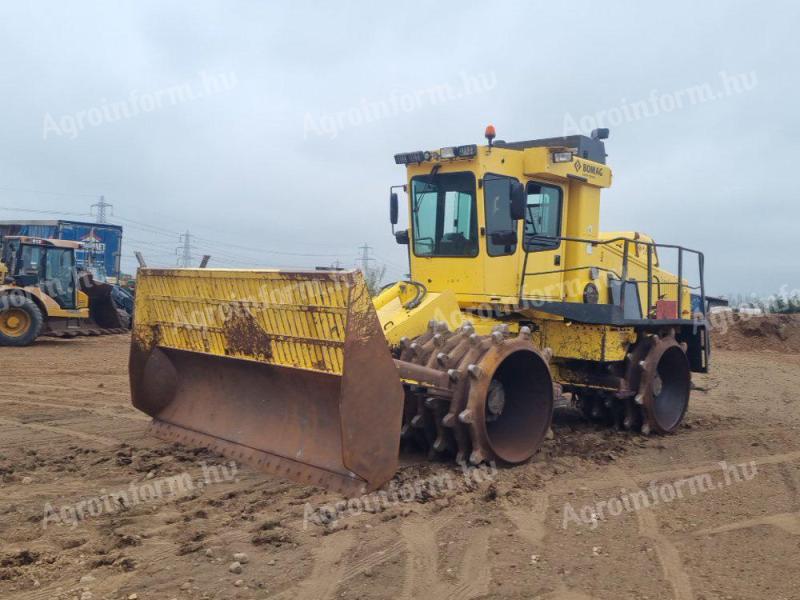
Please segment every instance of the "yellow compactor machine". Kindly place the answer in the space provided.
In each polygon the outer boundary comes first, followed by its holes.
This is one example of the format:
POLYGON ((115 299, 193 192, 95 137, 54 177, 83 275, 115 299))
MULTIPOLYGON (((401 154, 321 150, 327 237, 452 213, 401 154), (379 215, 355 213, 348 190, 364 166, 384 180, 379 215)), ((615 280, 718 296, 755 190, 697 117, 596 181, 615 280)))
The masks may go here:
POLYGON ((407 182, 390 190, 390 216, 393 232, 399 219, 400 197, 407 197, 407 229, 393 233, 408 249, 410 279, 392 284, 371 299, 360 272, 208 269, 139 269, 130 368, 133 404, 153 417, 153 433, 167 440, 210 447, 276 475, 353 494, 380 487, 395 474, 402 444, 457 461, 519 463, 528 460, 543 443, 556 405, 572 403, 594 420, 641 433, 672 433, 680 424, 688 407, 691 372, 706 372, 709 356, 701 253, 675 245, 660 244, 637 232, 608 233, 599 231, 600 193, 613 181, 605 151, 606 130, 575 136, 509 143, 496 141, 490 126, 486 145, 468 145, 397 154, 394 161, 407 169, 407 182))

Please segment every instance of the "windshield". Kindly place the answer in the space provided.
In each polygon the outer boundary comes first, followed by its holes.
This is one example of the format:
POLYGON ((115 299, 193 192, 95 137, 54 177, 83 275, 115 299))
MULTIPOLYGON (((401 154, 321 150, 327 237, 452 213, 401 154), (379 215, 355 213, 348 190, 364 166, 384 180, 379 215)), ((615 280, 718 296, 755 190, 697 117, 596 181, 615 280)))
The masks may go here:
POLYGON ((476 256, 478 252, 477 219, 475 199, 475 178, 470 172, 416 177, 412 179, 412 228, 415 256, 476 256))

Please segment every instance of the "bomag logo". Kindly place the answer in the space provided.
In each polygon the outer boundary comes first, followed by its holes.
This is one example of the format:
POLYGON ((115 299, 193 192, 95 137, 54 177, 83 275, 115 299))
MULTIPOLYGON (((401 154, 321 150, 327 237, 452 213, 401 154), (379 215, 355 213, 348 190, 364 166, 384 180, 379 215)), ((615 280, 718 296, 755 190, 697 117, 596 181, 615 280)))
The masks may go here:
POLYGON ((599 167, 595 165, 586 164, 578 160, 574 161, 574 167, 577 172, 584 175, 593 176, 603 176, 604 172, 603 167, 599 167))

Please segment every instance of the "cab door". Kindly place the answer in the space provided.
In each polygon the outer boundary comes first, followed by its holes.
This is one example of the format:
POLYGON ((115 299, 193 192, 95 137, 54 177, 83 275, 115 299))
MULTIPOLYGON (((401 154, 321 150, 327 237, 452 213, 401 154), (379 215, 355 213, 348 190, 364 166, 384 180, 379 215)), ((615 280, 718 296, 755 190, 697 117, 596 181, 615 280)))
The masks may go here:
POLYGON ((563 287, 564 275, 563 271, 565 243, 557 238, 562 235, 564 219, 564 191, 559 185, 530 181, 526 187, 526 215, 524 223, 524 247, 527 257, 523 256, 524 273, 523 298, 553 301, 560 301, 564 299, 563 287))
POLYGON ((72 249, 50 247, 46 249, 44 279, 42 286, 43 291, 54 299, 62 309, 76 309, 76 278, 74 258, 74 253, 72 249))
POLYGON ((520 281, 519 264, 517 253, 520 244, 518 223, 511 219, 511 184, 518 181, 511 177, 488 174, 483 178, 483 198, 484 226, 481 231, 485 247, 484 272, 484 294, 488 296, 489 301, 498 301, 503 297, 518 298, 520 281))

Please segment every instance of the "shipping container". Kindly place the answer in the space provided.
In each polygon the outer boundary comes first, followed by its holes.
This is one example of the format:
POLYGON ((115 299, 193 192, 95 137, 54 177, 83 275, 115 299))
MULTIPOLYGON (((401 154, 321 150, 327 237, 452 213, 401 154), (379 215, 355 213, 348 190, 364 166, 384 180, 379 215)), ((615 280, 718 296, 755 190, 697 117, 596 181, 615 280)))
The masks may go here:
POLYGON ((79 267, 91 269, 98 275, 113 279, 119 278, 122 247, 123 228, 118 225, 62 220, 2 220, 0 224, 0 240, 3 236, 16 235, 77 241, 84 243, 84 248, 76 252, 76 262, 79 267))

